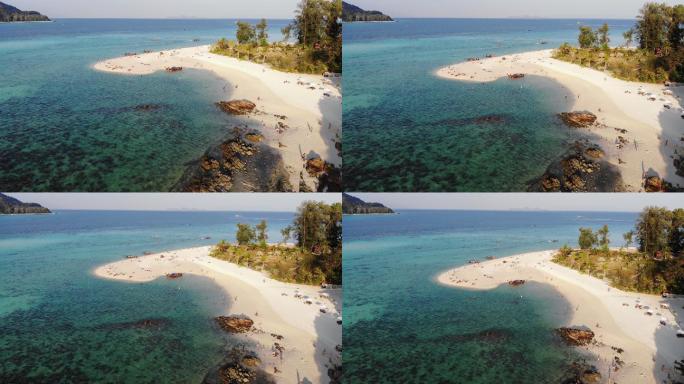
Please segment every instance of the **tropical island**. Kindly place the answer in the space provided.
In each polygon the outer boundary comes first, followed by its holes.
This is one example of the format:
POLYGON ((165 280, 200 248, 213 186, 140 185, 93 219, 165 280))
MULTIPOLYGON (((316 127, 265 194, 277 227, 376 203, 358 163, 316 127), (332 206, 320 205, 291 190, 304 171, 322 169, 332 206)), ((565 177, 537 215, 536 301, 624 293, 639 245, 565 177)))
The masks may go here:
POLYGON ((578 363, 576 375, 577 382, 599 382, 607 378, 619 383, 643 383, 678 382, 682 380, 681 362, 684 339, 684 245, 684 209, 669 210, 665 208, 650 207, 643 210, 636 222, 635 229, 622 235, 625 245, 619 248, 610 248, 610 230, 604 225, 595 231, 590 228, 579 228, 578 249, 565 245, 560 249, 516 255, 499 259, 492 257, 482 261, 475 260, 466 265, 442 273, 436 278, 440 283, 461 288, 481 290, 507 286, 511 289, 524 289, 525 284, 530 281, 550 285, 574 309, 569 315, 568 321, 556 330, 561 340, 585 353, 591 363, 578 363))
POLYGON ((572 192, 593 191, 597 192, 642 191, 648 192, 677 191, 684 187, 684 162, 681 157, 682 147, 682 136, 679 131, 684 113, 681 100, 684 90, 677 82, 684 81, 684 41, 684 6, 648 3, 641 8, 635 27, 623 33, 624 47, 610 46, 610 27, 606 24, 596 30, 584 25, 579 26, 578 47, 565 43, 557 49, 527 52, 499 57, 472 58, 466 62, 446 67, 437 71, 438 76, 456 80, 482 83, 505 79, 523 83, 526 76, 538 76, 554 80, 565 105, 558 113, 559 122, 572 131, 575 140, 569 143, 567 150, 549 165, 546 172, 528 183, 529 191, 544 192, 572 192), (636 39, 638 48, 630 47, 636 39))
POLYGON ((342 247, 342 205, 311 201, 304 203, 299 207, 291 225, 281 229, 282 239, 279 243, 269 242, 267 222, 263 220, 257 224, 237 223, 234 243, 222 241, 215 245, 136 256, 128 255, 126 259, 96 268, 95 274, 103 278, 142 283, 162 278, 174 280, 189 274, 207 277, 223 288, 230 299, 230 313, 220 314, 214 318, 217 329, 243 342, 243 346, 234 348, 226 354, 225 359, 206 375, 205 383, 294 383, 303 380, 310 382, 339 383, 341 379, 342 247))
POLYGON ((268 21, 262 20, 255 25, 241 21, 237 22, 234 40, 222 39, 214 44, 156 52, 130 52, 121 57, 96 63, 93 68, 102 71, 126 75, 143 75, 164 71, 172 76, 188 69, 210 71, 227 83, 216 84, 218 91, 226 95, 225 99, 215 101, 216 109, 241 122, 226 129, 225 138, 208 149, 188 166, 172 190, 184 192, 265 192, 269 191, 292 192, 332 192, 341 190, 341 58, 342 34, 340 22, 341 3, 333 0, 301 0, 292 23, 282 29, 282 40, 273 42, 268 35, 268 21))
POLYGON ((38 12, 34 11, 22 11, 15 7, 4 3, 0 1, 0 22, 24 22, 47 21, 51 21, 47 16, 43 15, 38 12))
POLYGON ((390 16, 386 15, 379 11, 368 11, 361 8, 357 6, 342 1, 342 20, 345 22, 389 22, 394 21, 390 16))
POLYGON ((344 214, 393 214, 394 212, 392 209, 387 207, 380 203, 368 203, 356 197, 350 195, 346 193, 342 193, 343 201, 342 205, 344 214))
POLYGON ((15 198, 8 196, 4 194, 0 193, 0 214, 47 214, 52 212, 47 208, 43 207, 39 204, 35 203, 25 203, 15 198))

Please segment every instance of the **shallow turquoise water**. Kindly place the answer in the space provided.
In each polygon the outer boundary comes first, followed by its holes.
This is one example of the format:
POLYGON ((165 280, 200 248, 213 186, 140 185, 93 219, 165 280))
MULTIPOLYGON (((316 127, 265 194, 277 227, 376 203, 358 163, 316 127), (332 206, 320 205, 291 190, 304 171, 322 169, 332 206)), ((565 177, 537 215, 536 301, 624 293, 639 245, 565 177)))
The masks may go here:
POLYGON ((105 263, 121 259, 127 255, 214 244, 220 239, 233 240, 236 222, 256 223, 263 218, 269 222, 271 239, 280 239, 279 230, 292 220, 291 213, 173 212, 108 212, 59 211, 51 216, 0 216, 0 363, 0 383, 70 383, 77 382, 128 383, 177 383, 200 382, 208 370, 221 361, 224 351, 235 344, 214 326, 213 317, 229 312, 230 302, 222 290, 208 279, 190 276, 171 281, 163 279, 144 284, 116 282, 97 278, 91 273, 94 268, 105 263), (148 329, 136 328, 130 324, 145 319, 161 319, 162 326, 148 329))
MULTIPOLYGON (((487 54, 501 55, 555 47, 566 41, 575 43, 578 29, 578 20, 551 20, 401 19, 394 23, 345 23, 343 124, 345 189, 349 191, 525 191, 530 180, 541 175, 550 162, 564 151, 570 138, 567 128, 560 126, 555 114, 563 111, 564 97, 568 92, 555 82, 529 76, 521 81, 502 80, 487 84, 473 84, 437 78, 433 73, 440 68, 473 57, 483 57, 487 54), (490 115, 500 116, 502 123, 474 123, 472 119, 490 115), (539 45, 542 40, 549 44, 539 45)), ((634 23, 628 20, 609 20, 614 45, 621 42, 621 33, 634 23)), ((584 20, 580 22, 596 27, 603 22, 598 20, 584 20)))
MULTIPOLYGON (((100 60, 121 56, 125 53, 174 48, 213 43, 217 38, 234 36, 235 20, 111 20, 61 19, 51 23, 0 24, 0 154, 0 191, 167 191, 174 185, 190 162, 200 157, 209 146, 227 135, 236 122, 218 111, 212 104, 221 99, 220 91, 225 83, 207 72, 191 70, 173 74, 160 73, 133 77, 97 72, 90 67, 100 60), (136 111, 134 107, 141 104, 161 104, 162 108, 155 111, 136 111)), ((270 35, 274 40, 280 37, 279 29, 289 21, 272 20, 270 35)))
POLYGON ((579 356, 559 343, 553 332, 558 323, 567 318, 570 310, 566 301, 548 286, 528 283, 518 288, 503 286, 491 291, 468 291, 439 285, 433 280, 441 271, 489 256, 503 257, 525 252, 559 248, 563 244, 575 245, 579 226, 599 227, 605 224, 609 226, 614 247, 621 245, 622 235, 633 227, 635 213, 416 211, 401 211, 399 215, 375 216, 344 216, 345 247, 344 251, 345 311, 343 330, 345 383, 559 383, 566 377, 570 364, 579 356))

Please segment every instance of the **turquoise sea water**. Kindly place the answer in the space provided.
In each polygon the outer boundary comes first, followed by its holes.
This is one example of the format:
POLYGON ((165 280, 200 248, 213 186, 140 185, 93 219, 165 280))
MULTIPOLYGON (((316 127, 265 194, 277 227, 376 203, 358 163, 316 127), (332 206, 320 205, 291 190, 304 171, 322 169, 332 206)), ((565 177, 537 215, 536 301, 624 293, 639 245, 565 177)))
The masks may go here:
MULTIPOLYGON (((541 175, 552 160, 562 154, 570 137, 567 129, 559 125, 555 114, 563 111, 565 92, 558 83, 531 76, 521 81, 501 80, 484 85, 447 80, 435 77, 434 72, 444 66, 491 54, 499 56, 526 51, 555 48, 564 42, 575 43, 580 23, 598 27, 604 20, 420 19, 401 19, 394 23, 345 23, 344 30, 343 64, 345 69, 343 111, 344 159, 345 189, 349 191, 525 191, 528 181, 541 175), (500 122, 474 123, 474 118, 495 115, 500 122)), ((613 45, 621 44, 623 32, 635 23, 630 20, 608 20, 613 45)))
MULTIPOLYGON (((236 20, 153 20, 59 19, 51 23, 0 23, 0 153, 0 191, 168 191, 180 177, 188 163, 200 157, 209 146, 227 135, 235 122, 214 107, 226 82, 205 71, 189 70, 174 74, 160 73, 144 76, 126 76, 97 72, 90 67, 100 60, 121 56, 125 53, 185 47, 212 43, 220 37, 234 37, 236 20), (134 107, 142 104, 159 104, 163 107, 154 111, 136 111, 134 107)), ((280 39, 280 28, 289 22, 285 20, 270 20, 270 37, 280 39)))
POLYGON ((215 328, 212 318, 230 311, 230 301, 220 288, 207 279, 193 276, 171 281, 163 279, 141 285, 98 279, 91 272, 98 266, 131 255, 213 244, 220 239, 233 240, 236 222, 256 223, 263 218, 268 221, 270 239, 280 239, 279 230, 291 222, 292 213, 160 212, 59 211, 52 215, 0 216, 0 367, 0 383, 199 383, 210 368, 219 363, 233 343, 215 328), (160 325, 146 329, 136 328, 134 323, 145 319, 159 319, 160 325))
POLYGON ((526 252, 558 248, 564 244, 575 245, 579 226, 597 228, 605 224, 609 225, 613 247, 622 245, 622 234, 633 227, 637 215, 632 213, 424 211, 401 211, 397 216, 344 216, 344 248, 345 313, 343 333, 345 379, 347 383, 559 383, 567 376, 570 365, 578 356, 556 339, 552 330, 568 316, 569 306, 550 286, 529 283, 517 288, 503 286, 491 291, 468 291, 439 285, 434 279, 441 271, 489 256, 503 257, 526 252))

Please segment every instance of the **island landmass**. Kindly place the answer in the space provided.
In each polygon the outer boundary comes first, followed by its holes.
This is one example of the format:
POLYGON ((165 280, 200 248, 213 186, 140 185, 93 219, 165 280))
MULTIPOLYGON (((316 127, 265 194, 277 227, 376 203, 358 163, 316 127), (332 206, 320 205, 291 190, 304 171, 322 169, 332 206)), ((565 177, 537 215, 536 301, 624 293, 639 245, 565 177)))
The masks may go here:
POLYGON ((345 22, 389 22, 394 21, 390 16, 386 15, 379 11, 368 11, 356 6, 342 1, 342 20, 345 22))
POLYGON ((345 193, 343 193, 343 210, 344 214, 391 214, 395 213, 392 209, 387 207, 380 203, 368 203, 358 198, 345 193))
POLYGON ((25 203, 15 198, 8 196, 4 194, 0 193, 0 214, 48 214, 52 212, 47 208, 43 207, 39 204, 35 203, 25 203))
POLYGON ((34 11, 22 11, 15 7, 5 3, 0 2, 0 22, 23 22, 46 21, 51 21, 47 16, 43 15, 38 12, 34 11))

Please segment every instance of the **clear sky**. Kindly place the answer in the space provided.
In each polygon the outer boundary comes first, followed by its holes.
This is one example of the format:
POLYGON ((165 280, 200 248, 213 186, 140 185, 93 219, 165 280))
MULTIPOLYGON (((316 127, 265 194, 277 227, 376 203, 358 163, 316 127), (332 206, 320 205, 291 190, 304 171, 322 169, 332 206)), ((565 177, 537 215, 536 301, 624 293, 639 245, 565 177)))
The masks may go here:
POLYGON ((1 0, 22 10, 30 10, 37 11, 52 18, 215 18, 252 18, 291 19, 299 0, 1 0))
POLYGON ((539 210, 562 211, 640 211, 647 206, 662 206, 670 208, 684 208, 684 194, 677 193, 661 194, 607 193, 586 194, 582 193, 563 194, 557 193, 546 194, 532 193, 506 193, 502 194, 490 193, 435 193, 431 194, 411 193, 351 193, 351 195, 358 197, 367 202, 380 202, 391 208, 398 209, 444 209, 467 210, 539 210))
MULTIPOLYGON (((378 10, 394 17, 491 18, 524 17, 559 18, 598 18, 633 19, 646 0, 514 0, 413 0, 351 0, 347 2, 368 10, 378 10)), ((684 0, 658 0, 658 2, 665 2, 671 5, 678 4, 684 4, 684 0)))
POLYGON ((273 211, 294 212, 301 203, 308 200, 323 201, 329 203, 341 202, 341 194, 311 193, 207 193, 199 194, 177 193, 7 193, 7 195, 18 199, 24 202, 33 202, 38 203, 52 210, 69 209, 92 210, 153 210, 157 211, 172 210, 223 211, 273 211))

